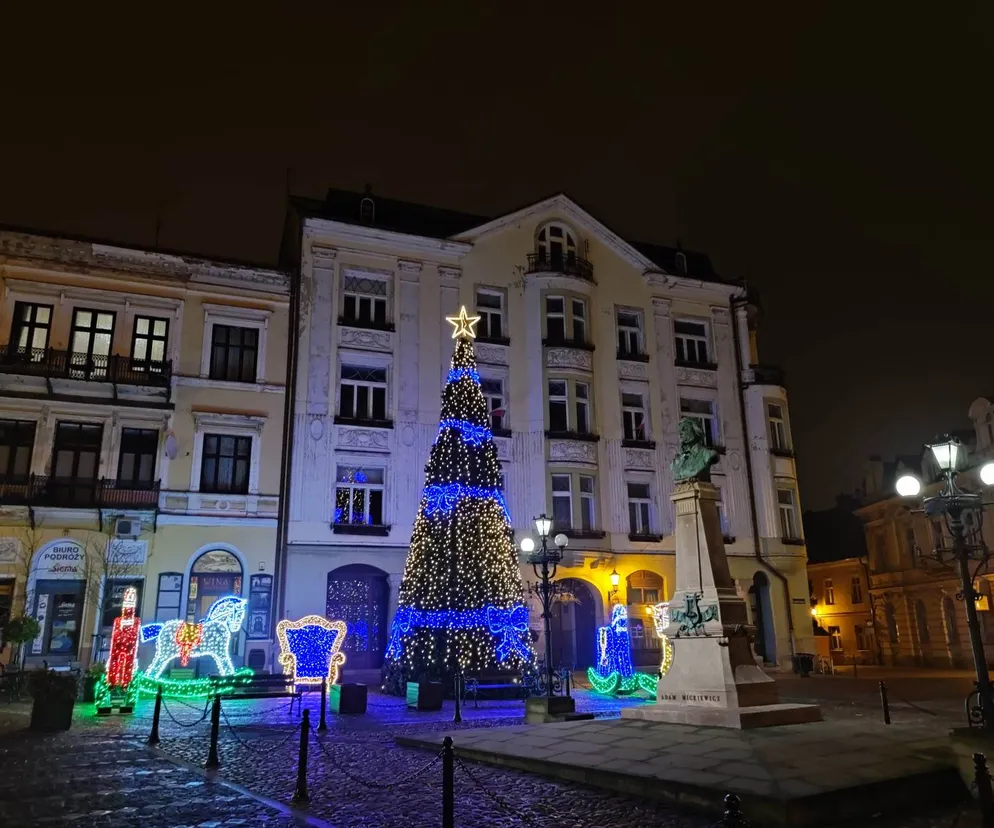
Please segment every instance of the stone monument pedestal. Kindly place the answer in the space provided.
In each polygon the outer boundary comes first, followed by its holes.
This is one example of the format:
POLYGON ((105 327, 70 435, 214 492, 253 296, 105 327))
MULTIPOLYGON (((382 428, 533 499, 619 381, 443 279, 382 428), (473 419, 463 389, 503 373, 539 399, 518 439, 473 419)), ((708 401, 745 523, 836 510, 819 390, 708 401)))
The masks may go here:
POLYGON ((536 724, 565 721, 575 715, 575 702, 572 697, 564 696, 534 696, 526 699, 526 722, 530 724, 536 724))
POLYGON ((780 703, 776 683, 757 666, 750 647, 750 629, 745 602, 739 597, 729 571, 717 510, 718 491, 709 483, 695 480, 679 484, 672 498, 676 507, 676 589, 670 604, 670 625, 665 632, 673 647, 673 661, 668 673, 658 682, 656 705, 624 709, 621 717, 679 724, 727 727, 741 729, 819 721, 822 717, 819 706, 780 703))

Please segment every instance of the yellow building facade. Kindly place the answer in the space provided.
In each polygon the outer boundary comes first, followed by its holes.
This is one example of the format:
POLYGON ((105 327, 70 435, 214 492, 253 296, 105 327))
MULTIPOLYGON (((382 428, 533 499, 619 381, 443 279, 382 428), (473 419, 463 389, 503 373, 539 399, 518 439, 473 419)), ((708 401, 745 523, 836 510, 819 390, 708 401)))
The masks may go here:
MULTIPOLYGON (((300 325, 294 360, 285 612, 290 618, 312 613, 343 619, 369 633, 346 644, 351 665, 375 670, 381 663, 432 442, 437 432, 442 388, 453 350, 446 318, 463 305, 481 316, 475 348, 516 536, 534 535, 533 517, 544 511, 570 539, 558 578, 568 582, 570 597, 555 610, 553 653, 558 662, 583 668, 594 661, 596 627, 608 622, 613 602, 628 604, 635 662, 658 666, 660 648, 647 608, 670 597, 675 580, 671 460, 677 451, 680 416, 697 416, 722 457, 714 471, 732 573, 757 625, 757 653, 772 667, 789 667, 794 653, 813 651, 805 554, 786 394, 780 372, 758 364, 753 307, 743 287, 715 276, 706 257, 683 250, 627 243, 564 195, 492 220, 333 190, 326 201, 297 203, 284 242, 284 266, 296 270, 294 315, 300 325), (337 502, 354 503, 357 486, 371 509, 344 515, 337 502)), ((536 602, 531 611, 533 631, 542 633, 536 602)), ((523 561, 522 579, 536 579, 523 561)))
POLYGON ((811 584, 812 614, 820 630, 817 639, 817 654, 837 665, 852 664, 874 664, 879 660, 874 619, 874 598, 869 588, 867 562, 856 557, 834 561, 807 565, 811 584))
MULTIPOLYGON (((138 613, 143 622, 201 618, 214 599, 235 593, 248 601, 245 625, 233 644, 235 661, 263 667, 271 663, 287 354, 289 284, 287 275, 274 270, 26 233, 0 232, 0 597, 6 617, 28 614, 38 619, 42 632, 19 653, 27 664, 88 664, 106 657, 109 631, 127 585, 139 588, 138 613)), ((142 647, 142 664, 152 658, 142 647)))

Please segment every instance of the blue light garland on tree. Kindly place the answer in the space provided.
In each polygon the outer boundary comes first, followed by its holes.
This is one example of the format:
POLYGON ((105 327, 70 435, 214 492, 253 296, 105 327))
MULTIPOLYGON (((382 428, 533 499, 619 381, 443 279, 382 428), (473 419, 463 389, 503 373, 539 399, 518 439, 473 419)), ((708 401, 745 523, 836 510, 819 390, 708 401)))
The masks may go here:
POLYGON ((473 349, 475 317, 468 317, 464 307, 458 316, 447 318, 454 327, 455 349, 443 394, 440 427, 427 464, 424 489, 415 523, 386 656, 386 688, 403 694, 406 681, 429 679, 450 682, 456 671, 475 675, 530 668, 534 660, 529 641, 528 618, 508 510, 500 485, 501 473, 473 349))

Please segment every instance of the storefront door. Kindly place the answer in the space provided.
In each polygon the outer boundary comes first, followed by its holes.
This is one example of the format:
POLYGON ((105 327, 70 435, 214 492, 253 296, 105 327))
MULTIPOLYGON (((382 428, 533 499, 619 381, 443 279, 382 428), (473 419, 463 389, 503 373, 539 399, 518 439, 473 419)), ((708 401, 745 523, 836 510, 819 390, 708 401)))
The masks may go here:
POLYGON ((60 580, 40 580, 36 583, 34 598, 35 616, 41 627, 40 633, 31 646, 31 656, 47 656, 70 660, 78 657, 86 581, 60 580))

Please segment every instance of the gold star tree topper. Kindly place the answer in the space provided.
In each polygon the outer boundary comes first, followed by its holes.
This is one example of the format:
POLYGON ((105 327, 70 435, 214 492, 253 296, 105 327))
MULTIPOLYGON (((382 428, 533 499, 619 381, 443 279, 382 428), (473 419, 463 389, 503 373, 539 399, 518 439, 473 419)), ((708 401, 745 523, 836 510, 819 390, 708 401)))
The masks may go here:
POLYGON ((481 318, 480 316, 468 316, 464 305, 457 316, 446 317, 446 321, 453 325, 454 329, 452 336, 454 339, 462 337, 475 338, 476 334, 474 328, 481 318))

